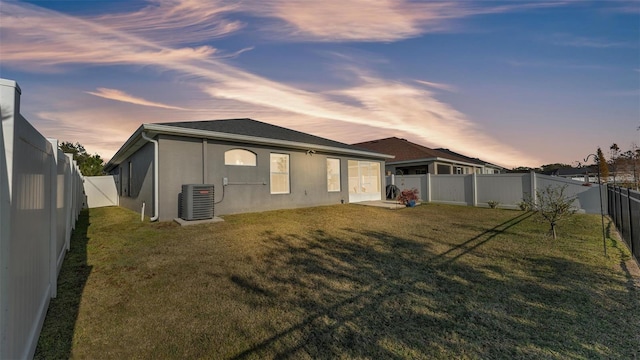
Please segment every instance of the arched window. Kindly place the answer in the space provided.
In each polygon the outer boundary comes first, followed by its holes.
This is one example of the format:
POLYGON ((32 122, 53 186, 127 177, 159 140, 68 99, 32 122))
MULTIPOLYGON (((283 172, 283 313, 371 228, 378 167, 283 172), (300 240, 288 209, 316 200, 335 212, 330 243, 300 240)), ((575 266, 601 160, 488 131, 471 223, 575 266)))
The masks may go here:
POLYGON ((225 152, 225 165, 240 166, 256 166, 256 161, 257 157, 255 153, 244 149, 233 149, 225 152))

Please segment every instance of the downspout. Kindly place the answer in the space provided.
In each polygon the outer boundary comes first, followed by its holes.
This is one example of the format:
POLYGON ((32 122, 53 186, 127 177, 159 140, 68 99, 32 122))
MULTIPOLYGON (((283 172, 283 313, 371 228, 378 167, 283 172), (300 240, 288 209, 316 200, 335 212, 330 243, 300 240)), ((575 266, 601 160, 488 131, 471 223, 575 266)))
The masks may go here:
POLYGON ((142 132, 141 135, 144 140, 154 143, 154 182, 153 186, 154 202, 154 216, 150 218, 150 221, 157 221, 159 217, 159 205, 158 200, 159 196, 158 185, 158 164, 159 154, 158 141, 148 137, 145 132, 142 132))

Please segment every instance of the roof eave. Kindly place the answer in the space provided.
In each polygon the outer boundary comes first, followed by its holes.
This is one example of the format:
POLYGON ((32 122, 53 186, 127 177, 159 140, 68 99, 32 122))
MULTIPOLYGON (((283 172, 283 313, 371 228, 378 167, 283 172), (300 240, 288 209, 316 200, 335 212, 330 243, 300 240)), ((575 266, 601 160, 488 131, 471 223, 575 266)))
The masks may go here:
POLYGON ((426 158, 410 160, 396 161, 389 162, 386 164, 390 165, 413 164, 425 162, 444 162, 449 163, 455 165, 461 165, 477 167, 483 167, 483 165, 453 160, 445 158, 436 157, 434 158, 426 158))
POLYGON ((132 154, 136 152, 142 145, 139 141, 143 140, 141 134, 144 129, 144 123, 134 132, 116 153, 112 157, 104 166, 105 172, 109 172, 132 154))
POLYGON ((291 141, 259 137, 204 130, 177 127, 158 124, 142 124, 105 166, 105 170, 109 171, 140 148, 145 143, 141 143, 142 138, 141 133, 146 132, 149 136, 153 137, 160 134, 167 135, 172 135, 238 142, 282 147, 306 150, 323 151, 340 154, 366 157, 380 159, 392 159, 396 156, 381 153, 322 145, 291 141))

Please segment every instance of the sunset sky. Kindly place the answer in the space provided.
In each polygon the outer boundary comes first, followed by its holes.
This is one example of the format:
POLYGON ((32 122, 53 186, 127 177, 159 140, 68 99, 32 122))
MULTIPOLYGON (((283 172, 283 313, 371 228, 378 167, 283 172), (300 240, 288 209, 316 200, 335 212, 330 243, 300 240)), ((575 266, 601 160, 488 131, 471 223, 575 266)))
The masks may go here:
POLYGON ((45 136, 84 144, 88 151, 109 159, 141 123, 238 118, 247 117, 347 143, 397 136, 430 147, 443 147, 507 167, 532 166, 558 162, 574 164, 600 147, 607 150, 614 141, 625 151, 640 143, 640 5, 640 1, 545 1, 263 0, 170 0, 0 1, 0 77, 17 81, 22 89, 21 113, 45 136))

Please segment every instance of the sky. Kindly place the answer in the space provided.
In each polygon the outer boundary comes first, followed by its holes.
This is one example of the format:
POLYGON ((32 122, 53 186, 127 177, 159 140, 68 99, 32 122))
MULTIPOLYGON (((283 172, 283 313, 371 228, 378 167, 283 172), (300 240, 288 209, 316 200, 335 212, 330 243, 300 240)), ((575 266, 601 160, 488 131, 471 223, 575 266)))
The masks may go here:
POLYGON ((614 142, 625 152, 640 142, 640 1, 549 1, 289 0, 154 0, 0 1, 0 77, 17 81, 22 90, 21 114, 46 137, 83 144, 88 152, 109 159, 141 124, 178 121, 250 118, 346 143, 354 143, 395 136, 433 148, 442 147, 509 168, 557 163, 576 164, 600 147, 607 153, 614 142))

